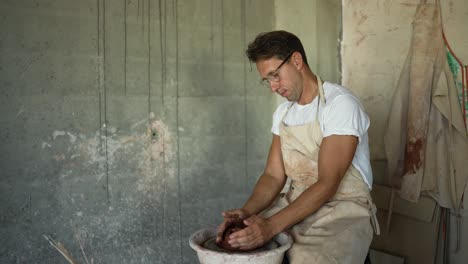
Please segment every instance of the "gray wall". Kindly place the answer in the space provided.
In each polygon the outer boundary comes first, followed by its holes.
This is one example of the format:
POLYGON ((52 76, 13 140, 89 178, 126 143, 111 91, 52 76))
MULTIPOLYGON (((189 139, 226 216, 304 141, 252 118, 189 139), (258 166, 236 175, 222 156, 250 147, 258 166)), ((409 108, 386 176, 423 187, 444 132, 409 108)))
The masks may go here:
POLYGON ((41 235, 50 235, 65 246, 80 263, 85 263, 76 237, 81 238, 86 255, 96 263, 195 263, 195 253, 188 247, 188 236, 195 230, 220 223, 222 210, 241 206, 257 177, 261 173, 271 137, 269 131, 275 98, 259 86, 255 65, 251 68, 243 53, 247 43, 260 31, 271 30, 274 24, 274 7, 269 0, 162 0, 158 1, 142 0, 0 0, 0 141, 0 263, 66 263, 41 235))
POLYGON ((342 13, 340 0, 275 0, 275 24, 276 28, 282 29, 293 32, 300 38, 308 58, 308 62, 313 72, 319 75, 322 80, 336 83, 340 83, 340 74, 339 70, 340 64, 340 55, 338 51, 340 47, 340 39, 342 25, 341 16, 342 13))

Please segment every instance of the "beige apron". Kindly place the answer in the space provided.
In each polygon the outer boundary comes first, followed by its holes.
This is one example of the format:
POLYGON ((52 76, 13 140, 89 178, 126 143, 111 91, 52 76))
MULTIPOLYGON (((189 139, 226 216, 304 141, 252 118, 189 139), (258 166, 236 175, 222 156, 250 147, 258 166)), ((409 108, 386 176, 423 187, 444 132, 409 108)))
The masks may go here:
MULTIPOLYGON (((376 216, 376 208, 371 199, 369 188, 358 171, 351 165, 342 180, 334 197, 323 205, 319 210, 294 226, 289 231, 294 240, 292 248, 287 252, 290 263, 294 264, 305 263, 318 263, 322 264, 333 263, 345 264, 350 263, 363 264, 373 236, 372 225, 379 235, 379 229, 376 216)), ((291 186, 289 191, 278 198, 269 209, 262 212, 263 216, 270 217, 291 203, 305 190, 318 180, 318 158, 322 136, 318 115, 320 102, 326 104, 321 81, 318 77, 319 100, 315 122, 297 126, 287 126, 281 121, 280 128, 281 146, 286 175, 291 178, 291 186)))
POLYGON ((468 178, 467 162, 468 158, 468 138, 453 76, 448 63, 446 50, 444 45, 441 25, 439 0, 434 4, 419 4, 413 23, 413 34, 411 46, 393 97, 384 140, 388 163, 390 182, 399 192, 401 197, 412 202, 417 202, 421 193, 425 191, 437 200, 441 206, 456 210, 460 208, 463 194, 468 178), (414 142, 418 142, 419 148, 413 148, 414 142), (424 104, 424 107, 413 107, 424 104))

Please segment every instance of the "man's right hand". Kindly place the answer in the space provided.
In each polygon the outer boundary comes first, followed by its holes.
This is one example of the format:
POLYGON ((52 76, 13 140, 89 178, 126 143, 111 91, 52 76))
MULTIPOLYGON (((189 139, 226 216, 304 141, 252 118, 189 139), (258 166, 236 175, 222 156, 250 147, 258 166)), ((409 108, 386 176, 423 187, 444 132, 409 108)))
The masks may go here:
POLYGON ((249 214, 246 210, 242 209, 235 209, 231 210, 222 212, 224 219, 223 221, 218 228, 217 232, 216 243, 220 243, 223 239, 223 236, 224 232, 233 222, 234 221, 239 219, 244 220, 251 216, 249 214))

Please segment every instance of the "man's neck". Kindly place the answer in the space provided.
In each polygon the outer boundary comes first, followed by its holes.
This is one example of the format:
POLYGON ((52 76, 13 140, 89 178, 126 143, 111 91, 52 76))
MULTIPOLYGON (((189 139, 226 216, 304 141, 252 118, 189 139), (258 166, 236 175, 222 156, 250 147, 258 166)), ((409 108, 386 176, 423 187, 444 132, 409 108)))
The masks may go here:
POLYGON ((303 82, 303 86, 302 93, 297 103, 301 105, 305 105, 311 103, 315 98, 318 94, 318 85, 317 76, 309 69, 306 70, 304 74, 303 82))

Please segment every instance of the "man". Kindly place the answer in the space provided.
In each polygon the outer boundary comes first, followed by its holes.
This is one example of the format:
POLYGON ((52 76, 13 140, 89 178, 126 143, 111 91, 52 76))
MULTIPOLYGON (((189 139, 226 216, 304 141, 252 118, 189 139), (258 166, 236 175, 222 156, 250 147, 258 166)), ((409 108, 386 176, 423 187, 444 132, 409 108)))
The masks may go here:
POLYGON ((223 212, 224 220, 218 229, 217 241, 221 242, 224 231, 237 216, 244 220, 246 228, 230 235, 226 238, 229 245, 240 250, 249 250, 260 246, 272 239, 276 234, 287 230, 292 236, 295 242, 287 254, 290 263, 363 263, 373 236, 372 225, 379 233, 375 215, 375 208, 369 194, 372 183, 372 175, 369 158, 368 139, 367 130, 369 126, 369 119, 358 99, 347 89, 338 85, 322 81, 310 70, 301 41, 294 35, 284 31, 275 31, 260 34, 249 45, 246 52, 250 61, 254 62, 262 79, 261 83, 287 100, 278 107, 273 116, 272 132, 273 136, 265 170, 259 179, 249 199, 242 208, 223 212), (291 187, 285 195, 280 193, 286 182, 287 177, 291 177, 291 187))

